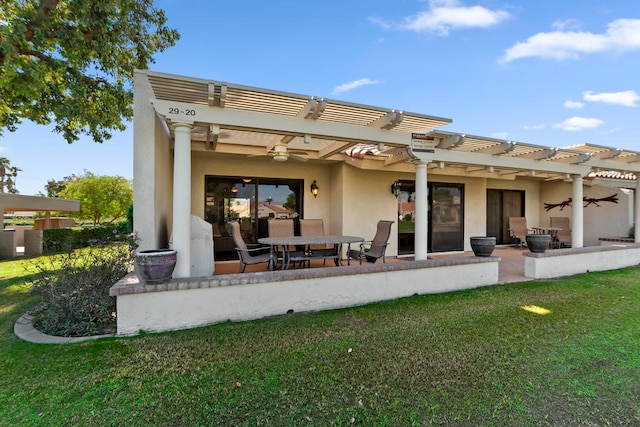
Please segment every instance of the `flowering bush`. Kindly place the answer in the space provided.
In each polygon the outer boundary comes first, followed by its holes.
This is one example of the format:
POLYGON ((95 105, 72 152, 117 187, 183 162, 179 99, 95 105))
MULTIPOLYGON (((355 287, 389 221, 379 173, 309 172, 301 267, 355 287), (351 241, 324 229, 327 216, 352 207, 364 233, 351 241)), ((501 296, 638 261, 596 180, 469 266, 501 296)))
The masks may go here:
POLYGON ((32 311, 35 327, 42 332, 53 335, 64 336, 86 336, 112 332, 115 327, 116 313, 115 297, 109 296, 109 289, 132 269, 136 240, 131 234, 128 242, 95 242, 90 246, 82 249, 70 250, 47 257, 37 258, 33 263, 37 272, 32 279, 33 291, 41 298, 41 302, 32 311))

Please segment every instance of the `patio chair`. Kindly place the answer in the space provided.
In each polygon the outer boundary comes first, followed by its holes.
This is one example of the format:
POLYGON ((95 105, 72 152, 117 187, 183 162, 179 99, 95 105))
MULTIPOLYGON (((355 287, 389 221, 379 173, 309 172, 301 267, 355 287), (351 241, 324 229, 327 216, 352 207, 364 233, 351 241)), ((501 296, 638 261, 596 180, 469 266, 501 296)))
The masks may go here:
POLYGON ((350 264, 350 259, 358 259, 361 265, 364 258, 367 262, 374 263, 380 258, 386 263, 385 252, 391 232, 391 227, 394 223, 394 221, 380 220, 377 225, 377 230, 373 240, 362 242, 359 249, 350 250, 348 254, 348 264, 350 264))
POLYGON ((252 265, 267 262, 270 269, 271 269, 271 254, 268 252, 264 252, 267 247, 262 246, 249 249, 241 234, 240 225, 237 221, 228 222, 231 227, 233 239, 236 246, 235 248, 238 254, 240 262, 240 267, 239 272, 243 273, 247 265, 252 265))
POLYGON ((571 247, 572 243, 572 238, 570 226, 570 219, 567 217, 550 217, 550 227, 560 228, 557 234, 558 243, 560 247, 571 247))
POLYGON ((523 245, 526 244, 526 235, 531 233, 527 226, 527 222, 526 217, 509 217, 508 220, 509 225, 508 230, 511 238, 519 239, 519 246, 522 250, 523 245))
MULTIPOLYGON (((326 259, 329 258, 333 259, 337 265, 339 261, 338 259, 339 255, 337 248, 331 247, 329 245, 319 244, 307 246, 309 258, 323 258, 323 265, 326 265, 326 259)), ((300 219, 300 236, 325 236, 324 230, 323 219, 300 219)))
MULTIPOLYGON (((268 225, 268 233, 269 237, 294 237, 294 226, 293 219, 271 219, 267 221, 268 225)), ((280 259, 282 262, 287 264, 286 268, 288 268, 289 264, 299 262, 304 266, 309 260, 304 250, 298 250, 294 244, 290 246, 285 248, 276 248, 276 252, 280 251, 284 254, 280 259)))

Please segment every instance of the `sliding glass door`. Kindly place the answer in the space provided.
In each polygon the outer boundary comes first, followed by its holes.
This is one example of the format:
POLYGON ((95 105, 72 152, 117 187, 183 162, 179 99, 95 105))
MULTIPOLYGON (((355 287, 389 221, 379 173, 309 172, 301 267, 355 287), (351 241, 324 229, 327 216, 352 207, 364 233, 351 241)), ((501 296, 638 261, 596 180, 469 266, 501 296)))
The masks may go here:
MULTIPOLYGON (((464 186, 460 184, 436 183, 428 183, 428 227, 429 239, 428 252, 459 251, 464 249, 464 186)), ((399 192, 398 199, 398 251, 399 255, 413 254, 415 249, 415 181, 401 180, 398 183, 399 192)))
POLYGON ((267 220, 271 218, 298 218, 302 213, 302 196, 303 180, 244 177, 229 177, 207 176, 205 180, 205 220, 213 225, 215 256, 217 260, 232 259, 238 259, 230 232, 229 221, 238 220, 244 240, 248 243, 256 243, 258 238, 267 236, 267 220))

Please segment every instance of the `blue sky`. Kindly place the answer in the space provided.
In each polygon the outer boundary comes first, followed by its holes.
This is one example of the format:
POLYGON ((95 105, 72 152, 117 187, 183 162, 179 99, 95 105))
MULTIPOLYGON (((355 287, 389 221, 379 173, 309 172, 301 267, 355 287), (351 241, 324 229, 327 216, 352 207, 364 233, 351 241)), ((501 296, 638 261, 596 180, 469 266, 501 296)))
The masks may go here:
MULTIPOLYGON (((159 0, 155 5, 165 10, 170 24, 182 34, 176 46, 158 55, 151 70, 404 110, 454 119, 444 130, 557 147, 589 143, 640 151, 640 2, 626 0, 536 1, 451 0, 283 1, 243 1, 231 2, 159 0)), ((99 145, 85 137, 70 146, 48 127, 24 123, 16 133, 6 133, 0 140, 0 154, 22 169, 16 184, 23 195, 43 191, 47 180, 87 171, 132 178, 132 128, 99 145)))

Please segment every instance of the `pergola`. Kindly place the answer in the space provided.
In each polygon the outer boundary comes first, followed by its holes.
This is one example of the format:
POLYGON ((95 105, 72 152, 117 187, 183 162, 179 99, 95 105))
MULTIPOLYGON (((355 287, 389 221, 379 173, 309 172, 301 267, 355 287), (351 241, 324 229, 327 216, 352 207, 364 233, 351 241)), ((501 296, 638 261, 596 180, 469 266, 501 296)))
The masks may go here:
MULTIPOLYGON (((286 160, 292 151, 304 153, 309 162, 326 162, 349 161, 350 165, 364 169, 378 170, 409 162, 416 167, 416 239, 415 256, 418 261, 427 257, 427 171, 432 168, 437 174, 449 171, 457 174, 514 179, 519 176, 546 181, 560 180, 573 182, 573 200, 583 200, 583 177, 594 171, 604 170, 640 173, 640 152, 589 144, 560 148, 543 146, 440 130, 444 126, 451 123, 451 119, 345 102, 316 96, 308 96, 195 78, 139 70, 136 74, 136 106, 134 113, 138 136, 149 123, 137 119, 152 110, 161 118, 173 140, 174 156, 172 245, 182 253, 175 274, 178 278, 189 275, 189 227, 191 187, 190 176, 192 150, 212 151, 220 154, 238 156, 272 156, 276 160, 286 160), (152 94, 151 98, 142 99, 140 94, 152 94)), ((572 220, 574 226, 573 247, 583 246, 583 211, 577 203, 572 220)), ((636 223, 640 223, 640 190, 636 183, 635 214, 636 223)))

